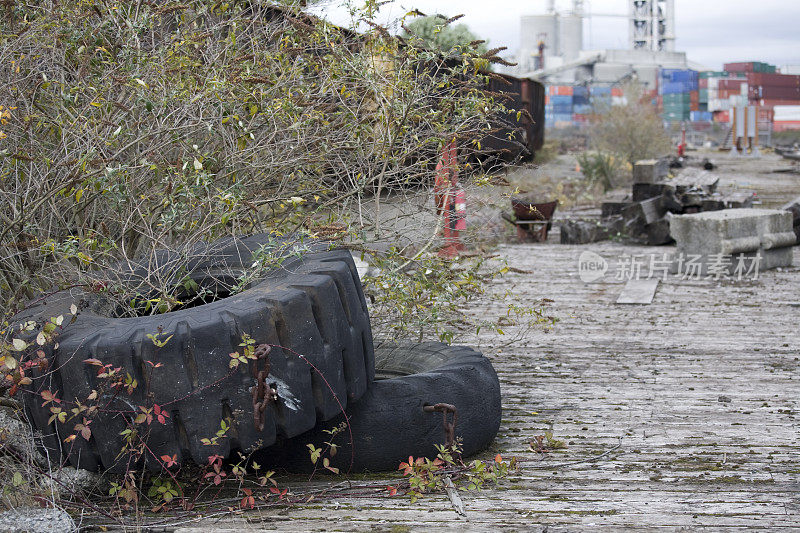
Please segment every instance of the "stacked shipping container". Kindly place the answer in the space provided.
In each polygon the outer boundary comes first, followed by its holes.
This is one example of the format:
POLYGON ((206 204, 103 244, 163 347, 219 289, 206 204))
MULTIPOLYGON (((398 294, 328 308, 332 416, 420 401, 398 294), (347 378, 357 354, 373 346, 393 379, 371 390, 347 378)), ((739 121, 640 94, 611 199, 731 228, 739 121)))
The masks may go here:
POLYGON ((562 128, 572 126, 578 126, 588 123, 591 115, 596 112, 600 112, 608 106, 622 104, 624 100, 621 89, 606 87, 595 87, 589 88, 582 86, 553 85, 548 87, 545 102, 545 122, 548 127, 562 128))
POLYGON ((699 96, 698 73, 692 70, 672 69, 661 69, 659 73, 658 88, 659 99, 657 101, 663 120, 670 122, 678 122, 690 120, 690 112, 699 110, 699 96))

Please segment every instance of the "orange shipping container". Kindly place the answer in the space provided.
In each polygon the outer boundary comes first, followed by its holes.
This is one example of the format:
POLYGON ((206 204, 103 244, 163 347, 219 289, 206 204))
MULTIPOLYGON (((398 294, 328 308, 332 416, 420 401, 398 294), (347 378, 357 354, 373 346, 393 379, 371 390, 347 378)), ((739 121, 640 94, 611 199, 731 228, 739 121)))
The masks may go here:
POLYGON ((773 131, 778 132, 794 130, 800 130, 800 121, 776 121, 773 125, 773 131))
POLYGON ((730 121, 730 115, 729 111, 718 111, 713 114, 713 116, 714 122, 723 123, 729 123, 730 121))
POLYGON ((765 99, 761 99, 754 102, 762 107, 773 107, 777 105, 800 105, 800 100, 783 100, 765 99))
POLYGON ((623 96, 623 92, 621 88, 612 88, 612 93, 611 91, 612 97, 621 97, 623 96))
POLYGON ((549 87, 549 91, 550 95, 558 95, 569 96, 573 95, 573 86, 566 86, 554 85, 549 87))

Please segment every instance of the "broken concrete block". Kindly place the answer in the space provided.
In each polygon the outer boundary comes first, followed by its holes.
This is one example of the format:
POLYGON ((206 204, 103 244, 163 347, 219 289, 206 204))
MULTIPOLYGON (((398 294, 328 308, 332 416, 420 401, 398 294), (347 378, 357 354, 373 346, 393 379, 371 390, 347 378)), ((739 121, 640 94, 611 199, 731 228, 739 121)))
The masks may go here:
POLYGON ((721 197, 716 198, 707 198, 702 200, 702 212, 718 211, 725 209, 725 203, 721 197))
POLYGON ((670 191, 674 191, 674 187, 670 184, 661 182, 657 183, 650 183, 640 182, 638 183, 633 183, 632 188, 632 200, 636 202, 661 196, 670 191))
POLYGON ((708 196, 702 191, 695 191, 691 192, 680 194, 679 199, 680 203, 685 207, 695 207, 702 208, 703 202, 708 196))
POLYGON ((729 194, 723 196, 723 200, 725 203, 725 208, 729 209, 738 208, 751 208, 753 205, 754 194, 750 192, 737 192, 729 194))
POLYGON ((561 232, 560 244, 586 244, 600 241, 608 239, 609 235, 608 229, 601 223, 597 221, 577 220, 567 220, 561 222, 560 228, 561 232))
POLYGON ((646 225, 647 239, 647 245, 664 245, 673 242, 673 239, 670 233, 669 218, 663 218, 652 223, 646 225))
POLYGON ((616 215, 621 215, 623 209, 631 204, 631 202, 603 202, 601 205, 601 214, 602 218, 607 218, 616 215))
POLYGON ((752 209, 742 208, 674 216, 670 218, 670 234, 676 240, 678 255, 685 257, 697 257, 704 274, 708 265, 723 257, 731 273, 736 263, 736 256, 759 257, 761 270, 791 265, 792 259, 791 249, 786 248, 794 244, 796 237, 792 229, 792 215, 786 211, 763 209, 752 209))
POLYGON ((796 244, 800 244, 800 197, 798 197, 784 205, 781 209, 787 211, 792 214, 793 220, 793 230, 796 236, 796 244))
POLYGON ((622 213, 623 217, 627 220, 632 220, 636 218, 640 218, 643 224, 650 224, 662 218, 666 214, 666 210, 663 208, 660 196, 639 202, 635 202, 625 208, 622 213))
POLYGON ((679 175, 668 182, 675 187, 676 191, 679 195, 693 191, 703 191, 707 194, 713 194, 716 190, 719 181, 719 177, 707 171, 694 168, 690 168, 682 171, 679 175))
POLYGON ((633 183, 655 183, 668 175, 668 162, 665 160, 653 160, 640 160, 635 163, 633 169, 633 183))

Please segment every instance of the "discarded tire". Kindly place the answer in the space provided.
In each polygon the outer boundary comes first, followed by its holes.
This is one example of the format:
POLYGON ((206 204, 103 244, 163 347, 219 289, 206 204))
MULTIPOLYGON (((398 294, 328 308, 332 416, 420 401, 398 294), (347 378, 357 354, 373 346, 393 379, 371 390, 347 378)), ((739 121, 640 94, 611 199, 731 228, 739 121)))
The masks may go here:
MULTIPOLYGON (((501 401, 499 381, 490 361, 482 354, 468 347, 447 345, 435 342, 376 346, 376 380, 362 398, 348 407, 346 411, 351 428, 336 435, 337 453, 329 462, 343 472, 396 470, 400 462, 408 459, 409 455, 433 457, 437 454, 435 444, 444 444, 446 439, 442 413, 426 411, 425 406, 450 403, 458 411, 454 434, 461 442, 465 457, 487 448, 497 434, 501 419, 501 401), (349 444, 352 430, 353 447, 349 444)), ((297 471, 308 471, 313 468, 307 444, 326 449, 331 434, 324 432, 341 424, 345 417, 339 416, 284 445, 281 450, 267 450, 263 459, 270 466, 297 471)))
MULTIPOLYGON (((34 374, 33 390, 24 396, 29 421, 43 434, 43 442, 52 459, 67 459, 74 466, 90 470, 122 471, 131 466, 118 456, 125 446, 122 433, 142 406, 156 404, 168 414, 162 423, 139 424, 139 430, 148 432, 144 466, 154 470, 162 468, 157 458, 166 455, 205 464, 208 457, 215 454, 225 457, 237 449, 248 452, 300 434, 341 413, 341 409, 364 394, 374 375, 373 343, 366 303, 352 257, 349 252, 312 244, 310 251, 288 258, 247 290, 203 305, 162 314, 133 318, 114 318, 96 296, 75 290, 56 293, 17 319, 43 319, 67 313, 74 302, 81 309, 74 323, 67 326, 57 339, 57 349, 49 349, 50 366, 45 373, 34 374), (90 422, 91 436, 64 442, 79 419, 64 423, 48 422, 51 412, 36 393, 45 390, 54 391, 67 409, 98 390, 103 410, 90 422), (264 383, 277 391, 277 400, 266 403, 262 419, 256 408, 257 371, 264 369, 265 360, 250 361, 231 371, 229 353, 239 351, 245 333, 258 344, 273 345, 268 355, 269 373, 264 383), (104 387, 87 358, 120 367, 139 383, 131 395, 104 387), (200 440, 214 438, 223 419, 230 427, 225 436, 208 446, 200 440), (169 341, 160 349, 147 337, 158 333, 169 341)), ((219 242, 214 253, 202 257, 204 273, 240 267, 249 263, 255 250, 266 241, 265 235, 219 242)), ((169 254, 163 253, 159 265, 168 263, 169 254)))

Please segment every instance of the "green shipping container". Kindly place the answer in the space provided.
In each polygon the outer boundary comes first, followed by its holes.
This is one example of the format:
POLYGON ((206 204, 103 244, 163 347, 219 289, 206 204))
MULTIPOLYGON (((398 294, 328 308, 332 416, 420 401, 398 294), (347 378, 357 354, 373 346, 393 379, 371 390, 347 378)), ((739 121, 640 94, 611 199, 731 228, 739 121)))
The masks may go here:
POLYGON ((684 113, 668 113, 666 112, 662 114, 662 120, 669 122, 673 122, 688 121, 690 117, 688 111, 684 113))
POLYGON ((709 99, 709 90, 707 89, 699 89, 699 102, 705 102, 707 103, 709 99))
POLYGON ((666 105, 672 103, 690 103, 690 93, 678 93, 676 94, 664 94, 662 97, 663 104, 666 105))
POLYGON ((663 104, 663 108, 665 112, 681 112, 686 111, 687 113, 690 109, 691 104, 689 102, 685 103, 676 103, 678 104, 673 103, 667 104, 668 103, 663 104))
POLYGON ((725 78, 729 77, 728 72, 724 71, 702 71, 698 74, 700 78, 725 78))

